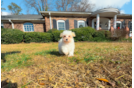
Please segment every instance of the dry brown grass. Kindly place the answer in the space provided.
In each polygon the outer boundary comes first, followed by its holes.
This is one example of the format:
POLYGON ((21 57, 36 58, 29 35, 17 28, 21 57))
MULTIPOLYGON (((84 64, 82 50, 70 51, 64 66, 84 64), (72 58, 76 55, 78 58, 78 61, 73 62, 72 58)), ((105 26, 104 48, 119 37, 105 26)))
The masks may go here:
MULTIPOLYGON (((34 63, 30 66, 29 66, 21 68, 16 67, 12 69, 9 71, 6 70, 9 68, 6 68, 2 69, 1 78, 2 81, 8 78, 8 80, 12 82, 13 83, 17 83, 17 84, 19 88, 23 87, 28 88, 101 88, 99 87, 106 88, 112 88, 113 86, 107 83, 98 80, 95 78, 104 78, 111 82, 116 88, 123 88, 132 87, 132 43, 124 43, 114 42, 110 43, 80 42, 76 42, 75 56, 73 57, 62 56, 58 54, 58 43, 41 43, 19 44, 11 44, 7 45, 3 44, 1 46, 1 51, 2 53, 15 51, 19 51, 21 52, 16 54, 19 55, 25 54, 30 56, 32 58, 28 61, 34 63), (47 51, 46 55, 42 55, 42 53, 39 53, 40 55, 35 54, 43 51, 47 51), (49 51, 53 49, 56 49, 53 51, 49 51), (89 60, 84 60, 84 58, 89 60)), ((3 65, 11 59, 11 54, 7 55, 9 56, 5 56, 6 62, 1 61, 3 65)))

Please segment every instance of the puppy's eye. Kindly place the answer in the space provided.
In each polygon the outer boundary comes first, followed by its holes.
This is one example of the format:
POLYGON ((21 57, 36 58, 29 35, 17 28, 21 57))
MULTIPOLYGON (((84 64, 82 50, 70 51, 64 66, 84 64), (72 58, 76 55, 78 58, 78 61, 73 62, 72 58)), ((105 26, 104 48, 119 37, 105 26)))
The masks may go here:
POLYGON ((64 37, 66 37, 65 35, 64 37))
POLYGON ((70 37, 70 36, 69 35, 69 37, 70 37))

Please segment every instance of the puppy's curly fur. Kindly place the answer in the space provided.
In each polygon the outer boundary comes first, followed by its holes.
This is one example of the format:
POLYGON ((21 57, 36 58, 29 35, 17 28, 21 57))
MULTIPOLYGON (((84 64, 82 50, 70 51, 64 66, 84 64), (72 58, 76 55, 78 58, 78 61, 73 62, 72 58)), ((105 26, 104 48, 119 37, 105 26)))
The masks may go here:
POLYGON ((74 56, 74 52, 75 46, 73 37, 75 37, 75 33, 71 31, 67 30, 64 30, 66 31, 62 31, 64 32, 60 34, 60 37, 62 37, 59 41, 59 46, 58 44, 59 52, 60 54, 64 54, 70 56, 74 56))

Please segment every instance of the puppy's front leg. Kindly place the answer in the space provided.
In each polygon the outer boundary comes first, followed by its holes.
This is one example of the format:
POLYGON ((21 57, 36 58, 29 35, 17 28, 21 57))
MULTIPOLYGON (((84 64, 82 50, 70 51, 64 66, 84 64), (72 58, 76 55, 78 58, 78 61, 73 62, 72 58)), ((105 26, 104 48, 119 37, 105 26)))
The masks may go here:
POLYGON ((68 56, 74 56, 74 50, 73 50, 71 51, 70 51, 68 56))
POLYGON ((62 52, 66 55, 68 55, 68 49, 66 48, 62 48, 62 52))

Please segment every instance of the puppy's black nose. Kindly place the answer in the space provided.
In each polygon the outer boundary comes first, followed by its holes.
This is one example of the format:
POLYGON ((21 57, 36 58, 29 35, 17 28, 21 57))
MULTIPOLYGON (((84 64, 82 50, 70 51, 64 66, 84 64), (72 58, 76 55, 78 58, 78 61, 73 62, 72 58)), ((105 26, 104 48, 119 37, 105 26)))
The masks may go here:
POLYGON ((66 41, 68 40, 67 38, 66 41))

